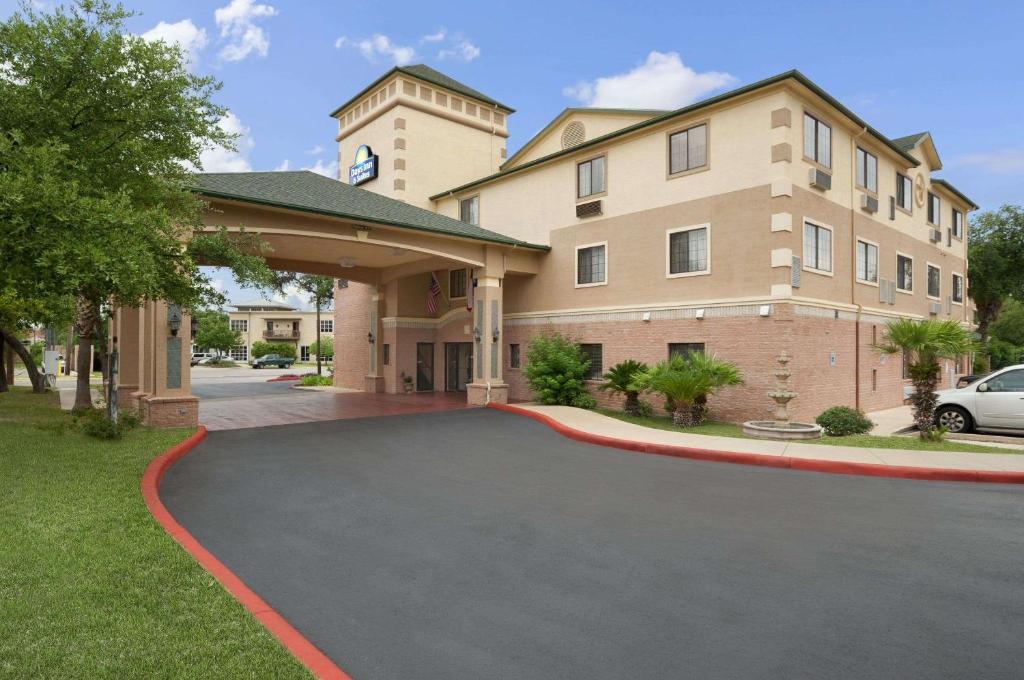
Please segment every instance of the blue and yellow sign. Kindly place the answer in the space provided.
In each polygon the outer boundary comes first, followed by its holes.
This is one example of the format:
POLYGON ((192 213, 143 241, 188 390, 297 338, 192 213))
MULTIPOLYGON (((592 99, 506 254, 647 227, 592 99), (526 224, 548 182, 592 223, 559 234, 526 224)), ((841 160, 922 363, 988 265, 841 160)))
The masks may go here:
POLYGON ((361 145, 357 149, 353 165, 349 169, 349 178, 350 184, 356 186, 374 179, 378 176, 378 156, 373 153, 371 148, 367 145, 361 145))

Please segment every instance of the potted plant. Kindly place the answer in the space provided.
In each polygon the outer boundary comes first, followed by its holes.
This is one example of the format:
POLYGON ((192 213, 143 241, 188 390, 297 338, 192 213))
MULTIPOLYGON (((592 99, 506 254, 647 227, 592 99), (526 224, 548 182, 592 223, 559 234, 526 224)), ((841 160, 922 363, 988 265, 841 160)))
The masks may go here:
POLYGON ((412 393, 414 388, 413 382, 413 378, 411 375, 407 375, 404 371, 401 374, 401 378, 403 382, 404 390, 407 393, 412 393))

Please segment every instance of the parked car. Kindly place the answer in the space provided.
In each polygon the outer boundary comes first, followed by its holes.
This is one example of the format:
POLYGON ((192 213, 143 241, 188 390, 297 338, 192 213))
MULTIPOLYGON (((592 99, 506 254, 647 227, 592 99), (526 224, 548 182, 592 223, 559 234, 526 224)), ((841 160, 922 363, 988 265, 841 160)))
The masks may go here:
POLYGON ((973 429, 986 430, 1024 430, 1024 364, 1007 367, 971 382, 967 386, 939 392, 936 413, 936 424, 946 428, 951 432, 967 432, 973 429))
POLYGON ((193 353, 191 358, 190 365, 193 366, 200 364, 203 359, 210 358, 214 356, 212 353, 204 352, 199 352, 197 353, 193 353))
POLYGON ((250 362, 253 368, 258 369, 270 366, 275 366, 279 368, 290 368, 295 361, 295 358, 286 357, 276 354, 269 354, 254 359, 250 362))
POLYGON ((217 355, 211 355, 203 358, 198 361, 198 365, 203 366, 215 366, 229 359, 227 356, 217 355))
POLYGON ((965 375, 960 377, 957 382, 956 388, 961 388, 966 387, 971 384, 983 378, 989 374, 982 374, 978 375, 965 375))

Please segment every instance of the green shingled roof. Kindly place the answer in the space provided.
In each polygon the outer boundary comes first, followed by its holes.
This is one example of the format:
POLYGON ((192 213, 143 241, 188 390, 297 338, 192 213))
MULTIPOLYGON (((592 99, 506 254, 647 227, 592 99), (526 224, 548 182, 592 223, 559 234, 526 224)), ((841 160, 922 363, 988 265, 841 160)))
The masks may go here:
POLYGON ((908 152, 914 148, 920 140, 929 135, 929 132, 926 131, 906 136, 892 139, 892 143, 901 149, 905 152, 908 152))
POLYGON ((979 209, 979 206, 957 189, 950 183, 943 179, 931 178, 931 183, 943 187, 964 201, 968 203, 971 208, 975 210, 979 209))
POLYGON ((335 116, 344 109, 396 73, 402 73, 457 93, 500 108, 509 113, 514 113, 515 110, 452 78, 434 69, 423 64, 407 66, 398 66, 394 67, 361 91, 331 112, 331 117, 335 116))
POLYGON ((195 176, 193 191, 208 197, 234 200, 353 220, 369 224, 377 224, 499 244, 543 250, 550 250, 547 246, 528 243, 420 208, 308 171, 285 171, 277 172, 202 173, 195 176))

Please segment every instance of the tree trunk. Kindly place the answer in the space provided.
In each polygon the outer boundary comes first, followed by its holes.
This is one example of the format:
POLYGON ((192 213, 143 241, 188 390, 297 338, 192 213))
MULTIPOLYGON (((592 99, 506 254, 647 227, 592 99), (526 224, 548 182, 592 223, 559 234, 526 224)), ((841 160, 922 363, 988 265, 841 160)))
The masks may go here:
POLYGON ((914 393, 911 398, 914 420, 922 439, 927 439, 931 431, 935 429, 934 416, 937 399, 935 391, 938 381, 938 366, 932 366, 927 368, 912 368, 911 372, 912 382, 914 386, 914 393))
POLYGON ((685 402, 676 402, 676 409, 673 414, 673 421, 676 426, 687 428, 692 427, 697 424, 694 420, 693 405, 685 402))
POLYGON ((37 394, 45 393, 46 387, 44 376, 39 373, 38 369, 32 359, 31 354, 17 338, 14 334, 7 331, 0 330, 4 337, 5 341, 21 359, 26 368, 28 374, 33 387, 33 392, 37 394))
POLYGON ((321 326, 320 321, 320 303, 319 298, 315 299, 316 309, 316 340, 317 372, 318 377, 322 374, 321 353, 321 341, 320 330, 321 326))
POLYGON ((8 356, 3 332, 0 330, 0 393, 9 392, 8 379, 8 373, 7 368, 8 356))
POLYGON ((14 350, 10 343, 7 343, 4 354, 6 365, 6 380, 9 385, 13 386, 14 382, 14 375, 15 369, 14 365, 15 361, 14 356, 14 350))
POLYGON ((629 391, 625 393, 624 413, 628 415, 635 416, 639 415, 639 410, 640 410, 638 393, 629 391))
POLYGON ((707 395, 701 395, 695 399, 691 407, 693 421, 694 425, 698 425, 704 422, 708 412, 707 401, 707 395))
POLYGON ((96 328, 98 313, 98 305, 83 297, 79 297, 76 302, 75 330, 78 335, 78 345, 76 355, 76 369, 78 373, 76 381, 76 393, 73 411, 91 409, 93 405, 91 395, 90 379, 91 369, 91 354, 92 338, 96 328))

